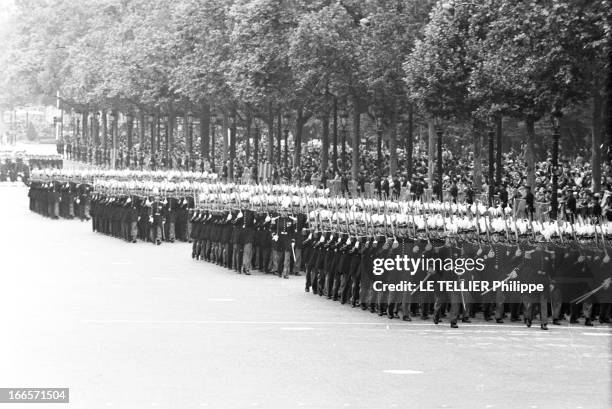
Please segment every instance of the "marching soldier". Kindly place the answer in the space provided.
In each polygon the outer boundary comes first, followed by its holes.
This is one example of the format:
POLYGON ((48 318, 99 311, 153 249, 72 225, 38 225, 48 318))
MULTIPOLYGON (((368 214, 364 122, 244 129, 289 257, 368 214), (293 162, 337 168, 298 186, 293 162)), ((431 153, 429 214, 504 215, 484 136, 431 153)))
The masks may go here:
POLYGON ((277 219, 277 230, 276 234, 279 242, 278 250, 283 252, 283 257, 282 274, 278 274, 287 280, 291 270, 291 263, 295 256, 295 231, 297 219, 288 215, 287 211, 288 209, 286 203, 283 207, 284 213, 277 219))

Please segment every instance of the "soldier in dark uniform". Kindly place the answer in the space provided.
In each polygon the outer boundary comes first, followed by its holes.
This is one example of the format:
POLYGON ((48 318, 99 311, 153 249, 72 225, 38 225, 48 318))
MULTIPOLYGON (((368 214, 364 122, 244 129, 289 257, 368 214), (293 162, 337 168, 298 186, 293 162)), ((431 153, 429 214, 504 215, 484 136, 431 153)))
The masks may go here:
POLYGON ((255 268, 263 272, 267 271, 267 267, 269 260, 270 251, 271 249, 269 244, 270 236, 267 234, 269 222, 269 218, 264 212, 258 212, 255 217, 255 231, 254 235, 255 239, 254 243, 255 261, 255 268))
POLYGON ((280 245, 280 249, 283 253, 282 277, 286 279, 291 271, 291 262, 293 258, 295 242, 296 226, 297 219, 287 214, 287 210, 286 208, 284 214, 278 218, 277 225, 277 234, 280 245))
POLYGON ((164 226, 165 232, 164 236, 166 239, 166 241, 173 243, 176 238, 176 224, 177 216, 178 200, 174 197, 168 197, 164 198, 162 210, 165 222, 164 226))
POLYGON ((90 194, 93 189, 91 185, 83 183, 77 186, 77 191, 79 199, 79 218, 83 221, 88 221, 90 218, 90 199, 91 195, 90 194))
POLYGON ((361 308, 365 310, 369 309, 372 313, 376 311, 375 296, 372 286, 374 277, 373 274, 374 259, 384 256, 385 248, 384 250, 385 236, 376 233, 375 232, 366 245, 366 250, 363 255, 360 267, 360 277, 361 281, 359 287, 363 290, 359 292, 361 308))
POLYGON ((163 226, 164 222, 163 209, 163 205, 160 200, 156 197, 149 197, 152 202, 151 209, 151 214, 149 218, 150 228, 150 241, 156 244, 160 245, 163 238, 163 226))
MULTIPOLYGON (((415 244, 415 240, 409 236, 407 226, 400 226, 401 233, 399 239, 399 248, 398 253, 409 258, 410 259, 419 257, 415 254, 414 250, 419 248, 415 244)), ((401 297, 402 295, 400 307, 402 313, 401 317, 403 321, 411 321, 413 297, 413 291, 407 290, 402 292, 401 297)), ((418 281, 416 281, 416 273, 412 275, 412 271, 403 271, 399 278, 404 281, 418 285, 418 281)))
POLYGON ((60 194, 58 190, 60 185, 59 182, 50 182, 49 198, 48 205, 49 206, 48 215, 53 219, 59 219, 59 205, 61 198, 60 194))
POLYGON ((360 264, 366 241, 366 237, 355 237, 355 243, 348 252, 350 259, 348 270, 349 273, 348 278, 349 280, 347 284, 348 300, 344 299, 341 299, 341 303, 348 301, 354 309, 359 303, 360 281, 360 264))
POLYGON ((543 291, 537 291, 531 294, 527 293, 523 295, 524 320, 528 328, 531 326, 534 314, 534 304, 539 304, 540 308, 541 322, 541 330, 547 330, 548 314, 548 304, 550 281, 550 273, 552 269, 552 262, 547 254, 543 244, 538 242, 532 250, 525 251, 524 257, 525 263, 520 273, 523 282, 530 284, 543 284, 543 291))
POLYGON ((321 232, 310 229, 308 235, 303 242, 303 252, 305 263, 306 280, 305 285, 305 291, 309 292, 312 287, 313 293, 316 293, 316 264, 318 248, 316 246, 320 237, 321 232))
POLYGON ((275 274, 279 274, 281 253, 282 248, 279 239, 278 232, 277 223, 279 216, 274 213, 270 216, 270 223, 268 228, 269 230, 268 235, 270 238, 270 258, 269 262, 267 266, 267 273, 275 274))
POLYGON ((223 218, 220 223, 221 229, 220 246, 220 264, 227 268, 231 268, 231 249, 231 241, 232 225, 231 223, 233 219, 232 215, 230 211, 223 211, 223 218))
POLYGON ((233 211, 231 230, 231 236, 230 240, 232 248, 231 268, 239 273, 241 272, 242 254, 242 248, 243 244, 241 241, 241 232, 243 228, 244 215, 242 211, 233 211))
MULTIPOLYGON (((438 281, 453 281, 460 282, 464 280, 461 276, 456 275, 453 271, 447 271, 444 267, 442 263, 435 263, 435 266, 428 266, 430 274, 432 272, 432 280, 436 283, 434 287, 434 323, 438 324, 441 320, 443 305, 447 301, 450 305, 449 315, 451 328, 458 328, 457 322, 460 316, 461 306, 465 299, 465 294, 461 291, 449 291, 439 288, 438 281)), ((453 254, 453 249, 445 244, 444 240, 436 239, 432 241, 433 248, 430 255, 425 256, 432 259, 439 259, 444 260, 448 258, 454 259, 453 254)))
POLYGON ((246 208, 243 212, 244 216, 244 220, 240 235, 240 241, 243 247, 242 250, 243 257, 242 258, 242 264, 240 272, 244 273, 246 275, 251 275, 250 271, 252 267, 253 253, 253 248, 255 236, 255 212, 246 208))
POLYGON ((301 271, 302 267, 303 243, 308 225, 307 218, 305 214, 300 212, 296 216, 296 230, 294 240, 295 242, 294 247, 295 259, 294 263, 293 272, 295 275, 299 275, 301 271))

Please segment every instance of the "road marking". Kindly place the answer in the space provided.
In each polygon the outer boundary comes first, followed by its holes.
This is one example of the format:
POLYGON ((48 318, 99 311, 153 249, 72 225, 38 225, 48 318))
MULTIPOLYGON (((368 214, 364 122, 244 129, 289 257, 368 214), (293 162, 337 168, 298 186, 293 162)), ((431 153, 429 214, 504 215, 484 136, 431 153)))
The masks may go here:
MULTIPOLYGON (((494 331, 489 331, 477 330, 469 331, 470 328, 489 327, 489 325, 483 324, 472 324, 461 327, 467 331, 456 332, 446 328, 437 327, 432 323, 417 323, 405 324, 401 323, 393 324, 381 322, 344 322, 322 321, 253 321, 231 320, 125 320, 121 319, 111 320, 84 320, 81 322, 92 324, 189 324, 216 325, 283 325, 287 326, 292 325, 331 325, 354 326, 379 326, 390 327, 408 332, 418 331, 423 332, 423 328, 409 328, 412 327, 429 327, 428 332, 435 332, 455 335, 462 334, 470 334, 494 332, 501 335, 507 335, 511 334, 516 335, 516 331, 508 331, 504 328, 500 328, 494 331)), ((612 336, 612 329, 608 327, 592 328, 591 331, 608 331, 603 334, 589 333, 582 333, 594 335, 612 336)), ((210 298, 209 301, 235 301, 234 299, 210 298)), ((550 334, 557 334, 557 331, 551 331, 550 334)), ((549 338, 539 338, 542 340, 549 340, 549 338)), ((526 328, 524 333, 528 333, 526 328)), ((581 330, 579 327, 574 329, 581 330)))
POLYGON ((111 262, 111 265, 129 265, 133 264, 133 262, 111 262))
POLYGON ((293 331, 301 331, 312 330, 315 328, 309 327, 284 327, 280 329, 282 330, 293 331))
POLYGON ((398 375, 413 374, 421 374, 424 372, 416 370, 400 369, 393 369, 391 370, 383 370, 383 373, 398 375))
POLYGON ((208 301, 215 302, 231 302, 235 301, 235 299, 229 298, 209 298, 208 301))
POLYGON ((165 281, 176 281, 176 278, 166 277, 152 277, 152 280, 165 281))
POLYGON ((586 332, 581 333, 584 335, 591 336, 612 336, 612 332, 608 333, 600 333, 586 332))

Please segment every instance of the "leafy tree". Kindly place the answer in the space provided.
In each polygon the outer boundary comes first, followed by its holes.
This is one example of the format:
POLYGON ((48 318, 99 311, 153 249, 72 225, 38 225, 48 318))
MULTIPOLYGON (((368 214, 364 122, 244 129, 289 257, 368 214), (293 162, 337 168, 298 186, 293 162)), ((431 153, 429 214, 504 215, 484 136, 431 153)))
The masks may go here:
MULTIPOLYGON (((483 61, 473 73, 471 94, 477 98, 483 97, 497 102, 499 109, 525 120, 527 133, 527 144, 528 184, 533 185, 535 177, 535 122, 550 112, 555 106, 559 109, 566 108, 593 95, 596 119, 600 122, 603 95, 601 74, 607 67, 609 24, 605 18, 606 12, 605 1, 556 1, 548 0, 508 2, 500 0, 489 0, 482 6, 482 12, 494 15, 486 36, 475 46, 483 61)), ((594 124, 594 147, 601 138, 601 127, 594 124)), ((599 171, 599 163, 593 163, 599 171)))

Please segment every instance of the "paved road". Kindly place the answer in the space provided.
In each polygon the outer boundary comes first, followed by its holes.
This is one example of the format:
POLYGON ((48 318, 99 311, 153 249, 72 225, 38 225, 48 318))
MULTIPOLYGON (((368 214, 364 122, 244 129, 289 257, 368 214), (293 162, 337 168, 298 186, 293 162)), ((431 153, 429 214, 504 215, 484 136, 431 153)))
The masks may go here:
POLYGON ((131 244, 91 232, 89 224, 78 221, 53 221, 29 212, 25 188, 0 186, 0 276, 0 314, 3 326, 0 342, 0 386, 71 387, 71 408, 220 408, 286 409, 291 408, 572 408, 608 408, 611 402, 612 330, 608 327, 555 327, 548 331, 507 324, 503 326, 481 322, 463 325, 457 330, 427 322, 406 323, 384 319, 303 292, 303 278, 281 279, 265 275, 240 276, 214 265, 191 260, 188 244, 154 246, 146 243, 131 244))

